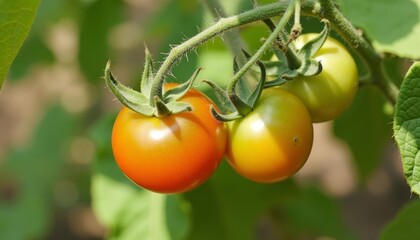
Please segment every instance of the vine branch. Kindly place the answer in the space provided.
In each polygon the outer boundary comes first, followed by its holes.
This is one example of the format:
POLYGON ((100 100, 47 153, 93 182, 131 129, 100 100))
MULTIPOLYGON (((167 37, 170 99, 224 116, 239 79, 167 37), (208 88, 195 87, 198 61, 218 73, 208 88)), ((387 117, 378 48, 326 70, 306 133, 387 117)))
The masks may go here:
MULTIPOLYGON (((331 0, 298 0, 301 7, 301 14, 329 20, 333 29, 360 55, 370 72, 371 82, 379 87, 390 101, 395 104, 398 93, 398 88, 382 68, 383 56, 379 53, 361 36, 357 30, 343 15, 337 8, 331 0)), ((284 0, 276 3, 259 6, 240 14, 229 17, 221 17, 216 23, 189 39, 177 46, 171 49, 170 53, 157 71, 151 92, 162 98, 161 90, 166 76, 176 61, 191 50, 212 38, 233 28, 253 22, 262 20, 281 15, 289 5, 289 1, 284 0)))
MULTIPOLYGON (((170 50, 169 54, 160 67, 156 74, 154 83, 152 87, 152 93, 162 97, 162 92, 159 92, 164 82, 165 77, 176 61, 180 59, 185 54, 205 42, 209 40, 215 36, 233 28, 253 22, 281 15, 285 10, 289 4, 288 1, 281 1, 276 3, 264 5, 234 16, 219 19, 216 23, 189 39, 170 50)), ((309 0, 303 2, 301 6, 304 11, 312 12, 316 9, 318 4, 315 0, 309 0)))

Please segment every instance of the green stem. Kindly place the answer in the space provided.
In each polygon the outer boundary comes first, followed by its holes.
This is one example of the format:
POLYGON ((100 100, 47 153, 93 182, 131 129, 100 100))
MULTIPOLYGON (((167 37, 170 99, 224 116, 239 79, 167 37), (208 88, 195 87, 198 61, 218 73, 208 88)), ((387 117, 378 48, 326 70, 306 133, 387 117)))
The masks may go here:
MULTIPOLYGON (((162 87, 165 77, 176 61, 180 59, 185 54, 198 46, 204 42, 230 29, 256 21, 273 17, 280 15, 285 10, 289 4, 288 1, 283 1, 275 3, 261 6, 237 15, 225 18, 221 18, 211 26, 177 46, 171 49, 168 56, 162 64, 157 72, 152 86, 150 99, 153 99, 153 96, 159 96, 162 100, 162 87)), ((317 6, 316 1, 312 0, 309 0, 302 3, 302 10, 306 12, 312 12, 317 6)))
POLYGON ((331 0, 319 0, 321 9, 318 14, 309 13, 312 15, 320 18, 324 18, 330 21, 331 25, 340 36, 351 45, 354 50, 361 56, 369 70, 372 77, 372 82, 380 88, 388 99, 395 105, 399 89, 393 82, 382 68, 383 56, 376 51, 361 35, 357 30, 343 15, 336 7, 331 0))
POLYGON ((295 0, 295 11, 294 20, 294 24, 292 28, 292 29, 295 34, 295 35, 299 35, 301 33, 302 29, 302 27, 300 23, 301 4, 301 0, 297 0, 296 2, 295 0))
MULTIPOLYGON (((238 29, 231 29, 231 31, 226 32, 223 34, 223 38, 231 52, 234 56, 242 56, 241 51, 246 48, 246 44, 244 42, 241 37, 238 29)), ((227 17, 227 15, 222 5, 221 5, 219 0, 204 0, 205 5, 206 4, 212 15, 216 20, 227 17)))
POLYGON ((253 66, 256 62, 269 47, 272 47, 273 42, 277 39, 279 35, 284 28, 287 23, 292 16, 294 11, 295 6, 294 1, 296 1, 297 0, 292 0, 289 4, 287 9, 274 30, 259 49, 257 51, 234 76, 232 80, 230 81, 228 86, 227 88, 227 92, 232 92, 235 85, 248 70, 249 68, 253 66))
MULTIPOLYGON (((372 83, 378 86, 392 103, 395 103, 399 90, 382 68, 383 56, 378 53, 359 33, 335 6, 331 0, 301 0, 301 13, 305 15, 312 16, 319 18, 325 18, 330 21, 332 27, 344 40, 350 44, 361 57, 370 71, 372 77, 372 83)), ((231 17, 221 18, 213 25, 172 49, 168 56, 160 67, 155 77, 152 87, 150 100, 155 96, 162 98, 162 87, 165 77, 175 63, 184 55, 204 42, 230 29, 253 22, 278 16, 286 9, 289 4, 288 1, 281 1, 276 3, 260 6, 246 12, 231 17)))

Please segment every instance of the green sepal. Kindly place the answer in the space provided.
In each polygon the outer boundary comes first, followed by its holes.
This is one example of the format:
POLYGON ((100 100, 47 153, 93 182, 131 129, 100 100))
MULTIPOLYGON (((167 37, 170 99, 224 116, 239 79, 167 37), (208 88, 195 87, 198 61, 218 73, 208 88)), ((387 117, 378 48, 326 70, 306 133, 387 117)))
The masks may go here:
POLYGON ((150 106, 149 106, 147 98, 142 94, 136 91, 121 84, 113 75, 110 69, 111 67, 111 61, 108 61, 106 65, 105 72, 105 77, 106 83, 109 88, 114 95, 123 105, 132 110, 147 116, 152 116, 155 110, 150 106))
POLYGON ((192 86, 202 68, 198 68, 189 79, 189 80, 169 90, 164 92, 164 102, 168 102, 175 101, 179 99, 183 96, 189 91, 192 86))
POLYGON ((322 70, 322 64, 316 60, 312 58, 309 58, 304 61, 299 69, 296 70, 297 73, 303 76, 314 76, 319 74, 322 70))
POLYGON ((280 77, 275 78, 274 80, 266 81, 264 85, 264 88, 268 88, 281 85, 289 81, 289 80, 286 79, 280 76, 280 77))
POLYGON ((321 21, 324 23, 324 27, 322 31, 316 37, 305 44, 297 53, 298 57, 301 59, 305 59, 312 58, 324 44, 329 34, 330 30, 330 24, 328 20, 324 19, 321 21))
MULTIPOLYGON (((260 61, 255 62, 259 68, 260 78, 253 87, 248 86, 249 84, 246 78, 241 77, 237 81, 232 83, 228 88, 227 91, 222 90, 219 86, 210 81, 206 80, 202 81, 208 84, 212 87, 217 98, 222 105, 222 113, 220 113, 211 105, 211 112, 214 117, 218 120, 223 122, 232 121, 241 118, 246 115, 253 110, 254 106, 258 100, 264 88, 266 77, 266 72, 264 64, 260 61)), ((234 60, 233 68, 235 75, 239 69, 239 65, 235 57, 234 60)), ((247 51, 242 50, 246 58, 249 60, 252 56, 246 52, 247 51)), ((256 81, 253 78, 252 81, 256 81)))
POLYGON ((151 94, 151 89, 153 84, 154 76, 154 63, 151 55, 146 45, 145 46, 145 63, 140 85, 140 90, 142 94, 146 96, 150 96, 151 94))
MULTIPOLYGON (((264 64, 260 61, 258 59, 256 63, 259 68, 260 78, 253 87, 247 86, 249 85, 246 78, 242 77, 230 87, 227 91, 229 98, 236 109, 241 115, 246 115, 251 111, 258 100, 264 88, 264 84, 266 79, 266 72, 264 64)), ((238 70, 238 64, 235 57, 233 66, 235 74, 238 70)), ((242 50, 245 56, 249 60, 252 56, 244 50, 242 50)))
MULTIPOLYGON (((186 82, 164 93, 166 95, 153 94, 153 89, 155 81, 154 62, 146 45, 145 48, 145 63, 140 85, 140 91, 136 91, 121 84, 113 75, 111 71, 111 61, 108 61, 105 68, 105 78, 107 86, 109 87, 111 91, 122 104, 128 108, 140 114, 147 116, 163 117, 170 114, 174 114, 186 111, 192 111, 191 105, 181 102, 177 102, 177 100, 186 94, 191 87, 197 76, 200 70, 201 69, 196 70, 190 79, 186 82)), ((163 85, 157 87, 154 92, 161 92, 163 85)))
POLYGON ((163 117, 167 116, 171 114, 171 111, 167 106, 158 96, 154 96, 153 99, 155 107, 155 110, 154 115, 157 117, 163 117))
POLYGON ((210 110, 213 117, 219 121, 225 122, 232 121, 239 119, 243 117, 244 116, 240 114, 236 111, 232 113, 228 114, 222 114, 218 112, 217 111, 214 107, 215 106, 210 106, 210 110))
POLYGON ((220 109, 224 110, 223 113, 229 113, 236 112, 236 108, 235 107, 230 100, 228 95, 226 91, 224 90, 219 86, 215 83, 209 80, 203 80, 202 82, 206 83, 207 84, 212 88, 216 98, 221 105, 220 109))
POLYGON ((276 79, 267 81, 264 88, 278 86, 299 76, 304 76, 308 77, 318 75, 322 70, 322 64, 314 59, 313 57, 326 41, 330 31, 330 24, 328 20, 323 19, 324 27, 317 37, 308 42, 300 49, 296 52, 294 45, 290 44, 285 52, 278 49, 274 48, 274 53, 279 60, 266 62, 264 64, 267 69, 267 75, 276 79))
MULTIPOLYGON (((248 79, 241 77, 242 78, 238 80, 235 85, 231 90, 233 91, 241 97, 238 98, 242 98, 242 96, 247 96, 251 94, 251 89, 250 91, 251 85, 251 81, 246 81, 250 79, 248 79)), ((236 55, 233 60, 233 71, 234 75, 236 75, 240 68, 237 60, 238 58, 236 55)))
POLYGON ((193 107, 189 104, 185 102, 172 101, 172 102, 167 103, 166 105, 171 112, 171 114, 177 114, 177 113, 193 111, 193 107))
MULTIPOLYGON (((252 93, 248 98, 247 101, 249 105, 253 108, 258 100, 264 88, 264 87, 266 80, 266 70, 264 65, 261 61, 257 60, 256 64, 259 66, 260 70, 260 77, 259 81, 258 81, 255 89, 252 93)), ((247 53, 244 51, 245 56, 248 58, 252 57, 247 53)))
POLYGON ((235 107, 236 111, 237 112, 242 115, 244 116, 248 114, 248 113, 252 111, 252 106, 248 105, 249 104, 245 102, 235 93, 231 93, 231 95, 228 91, 228 95, 229 99, 235 107))

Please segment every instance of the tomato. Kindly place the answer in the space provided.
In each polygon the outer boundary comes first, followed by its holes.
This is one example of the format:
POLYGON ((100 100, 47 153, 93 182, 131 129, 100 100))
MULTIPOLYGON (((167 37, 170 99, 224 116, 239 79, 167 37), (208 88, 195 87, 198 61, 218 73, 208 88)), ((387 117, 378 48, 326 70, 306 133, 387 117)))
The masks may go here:
MULTIPOLYGON (((321 62, 323 69, 321 73, 312 77, 306 77, 300 76, 282 85, 281 87, 291 92, 299 97, 307 107, 311 115, 314 122, 322 122, 334 119, 349 107, 353 100, 358 87, 358 73, 356 64, 352 57, 343 45, 336 40, 329 37, 319 51, 314 55, 315 59, 321 62)), ((304 34, 297 39, 296 46, 298 49, 305 43, 316 36, 315 34, 304 34)))
POLYGON ((213 103, 201 93, 192 89, 179 100, 191 104, 193 111, 174 114, 161 118, 144 116, 124 107, 119 113, 113 127, 112 136, 112 146, 115 159, 122 172, 135 183, 144 188, 159 193, 176 193, 188 191, 198 186, 211 176, 218 166, 224 154, 227 142, 227 131, 223 123, 218 121, 213 118, 209 109, 213 103))
POLYGON ((279 88, 271 88, 264 90, 259 100, 251 113, 242 118, 229 123, 229 140, 227 152, 228 161, 235 170, 244 177, 256 182, 266 183, 280 181, 289 177, 298 171, 306 162, 311 150, 313 141, 313 128, 311 118, 309 113, 302 101, 292 94, 279 88))

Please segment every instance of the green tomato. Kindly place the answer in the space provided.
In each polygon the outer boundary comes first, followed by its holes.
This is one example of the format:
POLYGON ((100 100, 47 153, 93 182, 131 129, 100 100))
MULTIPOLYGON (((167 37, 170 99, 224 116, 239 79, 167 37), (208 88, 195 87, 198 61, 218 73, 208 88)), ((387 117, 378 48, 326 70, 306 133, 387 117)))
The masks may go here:
MULTIPOLYGON (((313 56, 316 60, 321 62, 323 69, 321 73, 312 77, 308 77, 300 76, 282 85, 280 87, 299 97, 307 107, 311 115, 313 122, 322 122, 334 119, 338 116, 350 106, 358 89, 358 73, 356 64, 352 57, 343 45, 335 39, 328 37, 323 47, 313 56)), ((317 34, 304 34, 296 40, 296 47, 299 49, 307 42, 314 38, 317 34)))
POLYGON ((311 151, 313 140, 313 128, 311 118, 307 109, 300 99, 290 93, 279 88, 271 88, 263 91, 261 97, 251 113, 242 118, 229 123, 228 125, 229 133, 229 140, 227 152, 227 159, 230 164, 239 174, 252 181, 266 183, 281 181, 289 177, 298 171, 306 162, 311 151))

